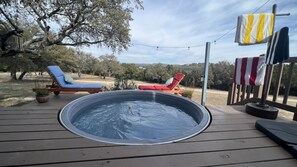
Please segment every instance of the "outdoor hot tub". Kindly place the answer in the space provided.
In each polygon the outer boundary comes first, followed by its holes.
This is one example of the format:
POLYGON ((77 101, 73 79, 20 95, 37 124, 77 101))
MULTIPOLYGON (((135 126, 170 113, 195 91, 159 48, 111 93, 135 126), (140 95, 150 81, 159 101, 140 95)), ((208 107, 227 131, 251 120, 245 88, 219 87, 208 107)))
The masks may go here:
POLYGON ((76 134, 89 139, 108 143, 130 145, 146 145, 170 143, 186 139, 196 135, 200 133, 208 127, 211 121, 211 114, 202 106, 189 99, 179 96, 160 92, 150 91, 128 90, 130 91, 112 91, 88 95, 75 100, 66 105, 61 111, 59 116, 60 122, 66 129, 76 134))

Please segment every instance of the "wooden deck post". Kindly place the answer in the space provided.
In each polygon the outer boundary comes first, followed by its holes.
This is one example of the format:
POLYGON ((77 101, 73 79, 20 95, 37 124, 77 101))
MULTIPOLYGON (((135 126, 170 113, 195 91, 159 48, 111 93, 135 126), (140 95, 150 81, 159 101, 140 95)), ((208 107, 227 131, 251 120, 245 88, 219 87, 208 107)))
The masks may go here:
POLYGON ((237 86, 234 82, 233 86, 232 99, 232 104, 236 103, 235 102, 236 90, 237 86))
POLYGON ((249 99, 250 97, 251 92, 252 88, 250 85, 248 86, 247 87, 247 95, 246 99, 249 99))
POLYGON ((227 101, 227 105, 229 105, 233 103, 234 96, 233 95, 235 84, 233 81, 234 80, 230 80, 229 84, 228 95, 227 101))
POLYGON ((267 79, 268 81, 267 82, 266 91, 262 93, 265 93, 265 99, 266 101, 268 94, 269 96, 270 85, 271 87, 272 76, 274 68, 274 65, 270 65, 266 67, 270 69, 267 70, 269 71, 268 74, 265 75, 268 75, 267 79))
POLYGON ((254 86, 253 97, 256 98, 261 98, 261 97, 263 90, 263 86, 254 86))
POLYGON ((246 88, 246 86, 244 85, 242 85, 241 94, 241 101, 245 100, 246 88))
POLYGON ((241 89, 242 85, 237 85, 237 96, 236 101, 238 104, 241 94, 241 89))
POLYGON ((279 63, 279 67, 276 80, 275 82, 275 86, 274 90, 273 99, 274 102, 277 100, 279 93, 280 86, 282 77, 283 69, 283 65, 284 67, 283 63, 279 63))
POLYGON ((290 65, 289 70, 288 74, 289 73, 288 79, 286 81, 285 88, 285 92, 283 102, 283 104, 287 104, 287 102, 288 98, 291 85, 293 74, 293 70, 295 62, 291 62, 290 65))

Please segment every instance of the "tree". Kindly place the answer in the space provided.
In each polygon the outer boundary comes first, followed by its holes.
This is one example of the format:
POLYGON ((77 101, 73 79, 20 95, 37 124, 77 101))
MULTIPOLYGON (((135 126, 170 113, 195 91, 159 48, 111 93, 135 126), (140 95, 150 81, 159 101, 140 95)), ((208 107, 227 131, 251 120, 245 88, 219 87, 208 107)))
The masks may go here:
POLYGON ((167 79, 171 77, 171 76, 167 71, 167 69, 165 65, 159 63, 159 64, 154 65, 147 67, 147 69, 145 71, 145 79, 152 82, 164 83, 167 79))
POLYGON ((120 51, 123 49, 127 49, 130 41, 129 30, 129 23, 132 19, 131 14, 134 8, 142 8, 141 0, 133 0, 134 6, 133 8, 131 4, 131 0, 109 1, 111 0, 79 0, 75 1, 69 0, 16 0, 12 1, 8 0, 0 1, 0 24, 4 24, 2 20, 6 20, 9 24, 10 29, 0 34, 1 41, 0 45, 2 57, 14 56, 21 53, 39 54, 43 48, 54 45, 61 45, 78 46, 95 44, 99 46, 105 46, 112 49, 114 51, 120 51), (18 20, 23 20, 30 24, 34 24, 38 25, 39 33, 34 34, 32 38, 24 40, 21 47, 13 47, 15 48, 8 47, 8 39, 15 36, 21 36, 24 32, 24 27, 18 24, 18 20))
POLYGON ((234 66, 229 63, 230 62, 224 61, 222 61, 215 64, 211 64, 210 67, 211 71, 212 69, 213 78, 213 82, 212 84, 214 88, 222 90, 228 90, 229 86, 230 79, 234 78, 233 77, 234 70, 234 66))
POLYGON ((106 79, 106 77, 108 74, 108 68, 106 63, 105 65, 105 63, 101 61, 101 63, 99 60, 95 66, 95 74, 103 77, 103 79, 106 79))
POLYGON ((70 71, 77 68, 77 67, 80 62, 78 62, 78 58, 77 58, 75 49, 69 47, 56 45, 54 45, 46 48, 41 52, 42 54, 42 56, 37 57, 40 69, 44 69, 49 65, 56 65, 60 66, 62 70, 66 71, 70 71))
POLYGON ((99 60, 95 57, 90 54, 82 52, 83 51, 79 51, 76 53, 77 59, 77 65, 78 69, 77 70, 79 73, 82 72, 94 75, 97 70, 97 68, 96 66, 99 62, 99 60))
POLYGON ((203 72, 204 64, 200 63, 198 64, 193 64, 189 65, 188 69, 185 69, 185 78, 183 80, 186 86, 187 86, 195 87, 202 86, 201 77, 203 74, 203 72))
MULTIPOLYGON (((7 68, 11 73, 11 78, 15 80, 17 79, 16 72, 22 68, 22 72, 18 79, 22 80, 23 76, 24 77, 28 70, 32 70, 36 68, 36 65, 33 63, 36 62, 36 59, 38 57, 31 54, 25 53, 20 53, 22 54, 15 55, 12 57, 2 57, 0 56, 0 58, 2 61, 7 63, 7 68)), ((0 47, 2 43, 3 43, 5 48, 13 50, 17 48, 20 49, 21 47, 21 43, 23 39, 27 39, 32 38, 33 34, 39 33, 38 32, 38 26, 34 25, 27 24, 23 22, 18 22, 18 23, 23 25, 25 30, 22 35, 22 39, 20 36, 13 36, 9 38, 4 42, 4 44, 2 40, 1 41, 0 47)), ((5 34, 8 30, 9 32, 9 23, 7 22, 0 22, 0 34, 5 34)), ((0 55, 4 53, 2 49, 0 49, 0 55)))
POLYGON ((4 57, 0 58, 0 66, 4 67, 6 70, 10 71, 11 75, 11 79, 16 80, 17 80, 16 72, 20 70, 23 73, 19 76, 19 80, 22 80, 27 71, 31 71, 35 69, 36 69, 37 66, 33 63, 32 59, 30 59, 25 56, 19 56, 11 58, 9 57, 4 57))
POLYGON ((119 75, 122 71, 122 69, 120 63, 118 61, 116 56, 112 54, 110 55, 106 54, 99 57, 99 62, 96 66, 96 70, 98 74, 99 72, 101 76, 105 79, 106 76, 112 76, 119 75))
POLYGON ((134 64, 128 64, 124 63, 120 65, 123 67, 123 74, 126 79, 136 79, 140 78, 140 72, 141 72, 139 68, 140 67, 138 67, 134 64))

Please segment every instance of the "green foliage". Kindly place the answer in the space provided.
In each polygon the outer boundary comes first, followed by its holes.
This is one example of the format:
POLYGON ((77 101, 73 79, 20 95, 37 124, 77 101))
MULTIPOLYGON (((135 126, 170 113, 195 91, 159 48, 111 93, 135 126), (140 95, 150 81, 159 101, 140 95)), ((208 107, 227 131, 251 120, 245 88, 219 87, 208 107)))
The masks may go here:
POLYGON ((11 73, 11 78, 15 80, 17 79, 16 74, 17 70, 18 71, 26 72, 35 70, 37 68, 36 63, 35 65, 33 61, 29 56, 19 55, 18 56, 12 57, 0 57, 0 69, 2 69, 6 71, 10 71, 11 73))
POLYGON ((34 91, 32 92, 35 92, 37 96, 42 96, 51 94, 50 93, 50 91, 48 89, 44 88, 36 88, 32 90, 34 91))
MULTIPOLYGON (((289 71, 290 65, 288 64, 284 64, 282 77, 280 87, 279 94, 282 95, 285 93, 285 88, 287 81, 288 83, 289 75, 289 71)), ((293 74, 292 79, 291 86, 289 94, 292 95, 297 95, 297 69, 295 64, 293 71, 293 74)), ((271 83, 270 93, 272 93, 274 90, 276 82, 277 74, 279 70, 279 65, 275 65, 274 67, 272 80, 271 83)))
POLYGON ((76 53, 76 57, 75 62, 77 69, 77 71, 79 71, 83 73, 94 74, 95 74, 96 70, 96 66, 99 61, 99 60, 90 54, 85 53, 80 51, 79 51, 77 52, 76 53))
POLYGON ((126 78, 122 77, 116 77, 114 85, 114 87, 110 89, 115 90, 123 90, 132 89, 136 89, 137 87, 135 83, 133 81, 129 82, 130 81, 126 78))
MULTIPOLYGON (((7 41, 0 40, 0 57, 5 51, 6 50, 2 50, 2 46, 3 44, 6 48, 11 49, 18 47, 19 39, 19 37, 15 36, 11 36, 11 37, 6 40, 7 41)), ((0 16, 0 35, 2 35, 10 31, 11 29, 11 28, 8 22, 3 22, 0 16)))
POLYGON ((116 56, 112 54, 110 55, 106 54, 99 57, 99 61, 96 66, 96 73, 104 77, 109 76, 107 77, 114 76, 120 75, 119 76, 123 75, 123 72, 122 67, 118 61, 116 56))
POLYGON ((193 93, 193 91, 191 90, 186 90, 182 92, 182 96, 187 97, 192 97, 193 93))
MULTIPOLYGON (((17 50, 18 52, 27 53, 32 52, 39 53, 42 48, 54 45, 64 45, 77 46, 97 44, 99 47, 104 46, 112 49, 114 51, 122 51, 123 49, 127 49, 130 41, 129 28, 129 23, 132 19, 131 14, 135 8, 142 8, 142 2, 139 0, 122 0, 118 1, 102 0, 65 1, 50 0, 46 1, 26 0, 18 0, 12 1, 6 0, 3 2, 1 1, 0 5, 1 9, 0 18, 2 25, 2 20, 10 20, 10 26, 6 33, 12 30, 20 30, 18 34, 26 34, 26 25, 37 25, 36 29, 39 33, 31 33, 31 37, 25 39, 21 48, 5 48, 6 54, 11 50, 17 50), (22 20, 25 24, 19 24, 18 20, 22 20), (50 27, 54 24, 56 28, 50 27)), ((14 35, 10 35, 12 38, 14 35)))
POLYGON ((140 79, 141 77, 141 69, 137 66, 134 64, 129 64, 123 63, 122 65, 121 63, 123 73, 122 76, 128 79, 140 79))
POLYGON ((146 68, 144 72, 144 79, 147 81, 151 82, 162 83, 166 82, 166 80, 172 76, 172 75, 168 73, 166 66, 162 64, 157 64, 150 66, 146 67, 146 68))
POLYGON ((70 71, 71 69, 76 68, 78 63, 79 63, 76 56, 76 51, 72 48, 64 46, 53 45, 44 49, 41 56, 37 58, 41 69, 45 69, 47 65, 56 65, 60 66, 60 68, 66 71, 70 71), (44 57, 44 58, 42 57, 43 55, 44 57))
MULTIPOLYGON (((136 66, 128 64, 122 64, 124 67, 124 69, 129 69, 122 75, 127 76, 131 79, 137 79, 149 82, 160 83, 165 83, 167 79, 173 76, 177 73, 180 72, 184 73, 185 75, 184 79, 181 82, 182 85, 192 87, 202 87, 201 76, 203 75, 204 65, 203 63, 192 63, 194 64, 182 65, 166 65, 162 64, 146 65, 142 68, 137 68, 136 66)), ((228 85, 229 81, 233 76, 234 65, 233 65, 228 62, 222 61, 224 62, 219 62, 215 64, 210 64, 208 78, 208 87, 223 90, 228 90, 228 85)))
POLYGON ((212 87, 216 89, 224 90, 228 90, 228 84, 230 80, 231 79, 233 78, 234 70, 234 65, 230 64, 231 63, 224 61, 222 61, 215 64, 210 64, 210 68, 212 71, 213 77, 212 81, 213 79, 212 87))
POLYGON ((200 64, 196 64, 184 65, 180 68, 183 69, 185 76, 181 83, 182 84, 184 84, 186 86, 195 87, 202 86, 201 79, 202 74, 203 76, 203 67, 204 67, 202 63, 198 63, 200 64))
MULTIPOLYGON (((12 79, 17 79, 16 77, 16 73, 17 71, 21 71, 25 73, 28 72, 38 69, 38 64, 35 63, 41 62, 37 60, 37 56, 27 53, 21 53, 11 57, 1 57, 3 50, 0 49, 0 68, 11 72, 12 75, 12 79)), ((18 22, 18 24, 20 24, 24 26, 23 30, 25 30, 22 36, 11 36, 6 42, 6 47, 7 49, 11 49, 13 50, 18 48, 21 49, 22 45, 22 41, 23 41, 29 38, 32 38, 33 34, 38 33, 38 29, 33 25, 27 24, 23 22, 18 22)), ((0 22, 0 29, 1 33, 0 34, 2 34, 10 30, 11 28, 4 22, 0 22)))

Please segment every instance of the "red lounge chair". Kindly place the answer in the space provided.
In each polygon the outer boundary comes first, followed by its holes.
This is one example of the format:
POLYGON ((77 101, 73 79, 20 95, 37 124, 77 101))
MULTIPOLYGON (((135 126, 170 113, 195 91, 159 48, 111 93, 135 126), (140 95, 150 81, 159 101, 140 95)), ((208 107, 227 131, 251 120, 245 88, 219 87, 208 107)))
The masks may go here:
POLYGON ((184 77, 185 75, 181 73, 177 73, 173 78, 173 80, 171 84, 167 86, 165 85, 142 85, 138 86, 138 89, 141 90, 152 90, 166 92, 168 93, 181 94, 182 92, 180 88, 178 86, 181 81, 184 77))
POLYGON ((59 66, 48 66, 47 68, 47 72, 48 72, 53 82, 52 81, 52 85, 47 85, 50 91, 57 95, 61 92, 73 92, 71 93, 82 91, 82 92, 95 93, 102 92, 104 88, 104 85, 98 84, 83 84, 71 83, 67 83, 65 80, 65 75, 59 66))

